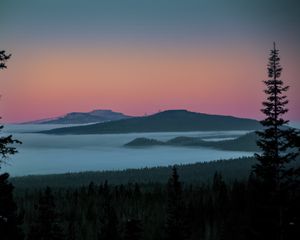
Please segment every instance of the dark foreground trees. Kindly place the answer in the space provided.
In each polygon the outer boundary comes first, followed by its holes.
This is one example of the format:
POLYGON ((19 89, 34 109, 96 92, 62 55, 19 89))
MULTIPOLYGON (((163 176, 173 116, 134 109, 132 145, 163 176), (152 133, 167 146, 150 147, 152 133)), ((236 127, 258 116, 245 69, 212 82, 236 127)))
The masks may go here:
POLYGON ((5 69, 6 67, 7 69, 6 62, 11 56, 11 54, 5 54, 7 53, 3 50, 1 50, 0 53, 0 69, 5 69))
MULTIPOLYGON (((14 188, 12 184, 8 182, 9 174, 0 172, 0 239, 7 240, 20 240, 24 238, 21 228, 19 227, 22 222, 22 217, 17 212, 17 207, 14 201, 13 196, 13 190, 14 188)), ((14 140, 11 135, 9 136, 0 136, 0 169, 1 171, 1 166, 7 159, 11 155, 15 154, 17 151, 15 147, 11 144, 20 143, 18 140, 14 140)), ((10 57, 12 55, 7 55, 4 51, 0 51, 0 70, 7 68, 6 62, 10 57)), ((0 126, 0 132, 3 127, 4 126, 0 126)))
POLYGON ((51 190, 48 186, 43 193, 40 193, 39 200, 36 209, 37 213, 35 219, 32 223, 30 227, 30 231, 28 235, 28 239, 33 240, 61 240, 65 239, 64 236, 61 225, 59 221, 59 216, 56 210, 56 207, 53 194, 51 190))
MULTIPOLYGON (((46 226, 51 226, 54 222, 64 231, 66 239, 78 240, 85 239, 89 240, 112 239, 124 240, 129 239, 151 240, 162 239, 181 239, 194 240, 198 239, 221 240, 233 240, 260 239, 259 229, 254 223, 259 222, 260 227, 264 229, 268 222, 264 211, 257 207, 263 195, 257 189, 256 181, 251 177, 248 183, 244 181, 224 181, 224 177, 217 173, 212 177, 210 182, 195 182, 191 184, 184 184, 179 181, 179 176, 176 169, 173 169, 168 183, 128 184, 124 185, 92 184, 88 186, 57 188, 53 189, 50 203, 55 202, 55 212, 60 214, 59 221, 50 214, 36 215, 36 208, 46 212, 53 211, 53 205, 46 207, 38 207, 41 196, 40 191, 33 188, 25 190, 21 188, 17 188, 16 197, 19 205, 24 207, 25 214, 25 221, 23 225, 27 236, 29 227, 33 225, 37 227, 33 233, 41 232, 39 229, 45 229, 41 224, 45 225, 49 219, 53 219, 46 226)), ((295 197, 288 210, 293 213, 295 218, 292 224, 296 224, 300 217, 299 208, 299 203, 295 197)), ((290 236, 298 231, 291 223, 287 232, 290 236)), ((39 239, 31 237, 27 239, 39 239)), ((273 234, 269 232, 269 237, 273 234)), ((290 237, 285 239, 294 239, 290 237)))
POLYGON ((2 174, 0 174, 0 239, 3 240, 20 240, 24 238, 24 236, 20 227, 22 223, 22 215, 18 214, 17 213, 17 206, 14 201, 13 196, 13 190, 14 188, 12 184, 8 182, 8 177, 10 176, 6 173, 2 174))
MULTIPOLYGON (((1 136, 0 139, 0 167, 1 169, 1 164, 5 163, 4 162, 9 156, 10 155, 17 153, 17 152, 16 148, 11 144, 17 143, 21 143, 20 141, 13 139, 11 135, 7 136, 1 136)), ((0 70, 7 68, 6 63, 6 62, 11 56, 12 55, 7 55, 5 51, 0 51, 0 70)), ((3 127, 4 126, 0 126, 0 132, 3 127)), ((1 120, 1 116, 0 118, 1 120)))
POLYGON ((289 122, 282 117, 288 110, 286 106, 288 102, 285 92, 289 89, 280 78, 282 70, 280 64, 279 51, 274 44, 270 54, 268 66, 268 74, 269 80, 264 81, 266 87, 265 92, 268 98, 263 103, 264 108, 261 110, 267 117, 261 122, 265 130, 257 132, 259 139, 257 143, 263 152, 255 155, 259 163, 254 166, 254 171, 256 178, 255 186, 258 196, 259 194, 257 209, 257 220, 254 229, 257 234, 257 239, 265 239, 267 238, 275 240, 289 239, 289 235, 293 228, 300 228, 299 222, 295 222, 296 215, 296 209, 292 210, 292 205, 296 198, 299 191, 299 177, 300 169, 294 167, 293 162, 299 154, 299 134, 295 129, 284 126, 289 122))
POLYGON ((140 220, 134 219, 128 219, 125 225, 125 229, 124 240, 141 240, 142 238, 142 225, 140 220))
POLYGON ((183 240, 187 238, 186 220, 185 207, 183 200, 182 191, 182 187, 176 167, 173 167, 172 171, 172 175, 169 180, 167 186, 167 200, 166 223, 166 240, 183 240))
POLYGON ((288 110, 286 106, 288 102, 287 97, 284 93, 288 90, 288 86, 285 86, 282 80, 280 80, 282 69, 280 65, 279 51, 276 47, 274 42, 274 47, 271 51, 269 59, 268 72, 269 80, 264 81, 266 87, 265 92, 267 96, 267 100, 262 103, 264 107, 262 111, 267 117, 260 123, 264 126, 264 130, 256 132, 260 138, 257 144, 262 150, 262 154, 256 154, 256 158, 260 162, 254 166, 254 170, 257 176, 263 183, 268 191, 279 192, 288 186, 291 182, 291 177, 297 177, 299 169, 294 169, 289 163, 294 160, 299 154, 299 150, 297 147, 297 139, 299 140, 298 132, 294 129, 283 126, 290 121, 284 119, 283 116, 288 110))

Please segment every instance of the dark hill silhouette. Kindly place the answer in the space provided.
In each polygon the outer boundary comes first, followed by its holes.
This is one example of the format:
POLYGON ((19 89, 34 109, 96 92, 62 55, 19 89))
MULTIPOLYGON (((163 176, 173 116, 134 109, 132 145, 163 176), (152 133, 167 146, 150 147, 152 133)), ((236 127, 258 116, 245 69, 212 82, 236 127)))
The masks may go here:
POLYGON ((137 138, 123 145, 126 147, 144 147, 161 146, 166 145, 166 142, 160 141, 155 139, 145 138, 137 138))
POLYGON ((126 147, 141 147, 162 146, 166 146, 189 147, 209 147, 222 150, 237 151, 242 151, 259 152, 260 150, 256 144, 257 138, 255 132, 251 132, 237 138, 229 140, 213 141, 206 141, 201 138, 197 137, 188 137, 182 136, 173 138, 167 141, 160 141, 155 139, 143 138, 137 138, 129 142, 124 145, 126 147))
POLYGON ((115 121, 93 124, 82 126, 60 128, 44 131, 41 133, 54 134, 97 134, 120 133, 129 133, 152 132, 162 132, 207 131, 246 130, 256 130, 262 128, 258 121, 251 119, 239 118, 230 116, 214 115, 192 112, 185 110, 169 110, 152 115, 143 117, 136 117, 115 121))

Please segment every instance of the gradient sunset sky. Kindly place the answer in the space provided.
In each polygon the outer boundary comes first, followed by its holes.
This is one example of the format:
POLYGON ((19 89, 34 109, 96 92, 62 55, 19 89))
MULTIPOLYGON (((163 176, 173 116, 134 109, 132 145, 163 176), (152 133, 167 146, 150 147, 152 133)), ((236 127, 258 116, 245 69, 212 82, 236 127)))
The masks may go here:
POLYGON ((262 80, 267 78, 266 66, 270 48, 275 40, 280 51, 283 69, 282 79, 291 87, 288 93, 290 110, 287 116, 292 120, 300 120, 299 102, 300 96, 300 1, 292 0, 137 0, 0 0, 0 49, 12 54, 12 58, 7 62, 8 69, 0 72, 0 86, 1 92, 0 112, 4 122, 20 122, 56 116, 73 111, 89 111, 95 109, 110 109, 130 115, 142 115, 170 109, 186 109, 198 112, 239 116, 260 119, 264 116, 259 111, 264 96, 262 80))

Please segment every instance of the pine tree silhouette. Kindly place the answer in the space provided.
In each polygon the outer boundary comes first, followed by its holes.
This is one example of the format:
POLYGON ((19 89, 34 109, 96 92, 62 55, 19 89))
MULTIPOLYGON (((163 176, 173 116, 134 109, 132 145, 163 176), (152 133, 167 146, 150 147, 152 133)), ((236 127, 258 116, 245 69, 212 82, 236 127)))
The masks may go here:
POLYGON ((2 69, 7 68, 6 63, 7 60, 10 59, 11 55, 12 54, 8 54, 8 56, 4 50, 1 50, 0 53, 0 69, 2 69))
POLYGON ((140 240, 142 237, 142 229, 140 220, 132 219, 128 219, 125 225, 125 233, 124 240, 140 240))
POLYGON ((185 217, 185 208, 183 200, 181 183, 179 180, 179 176, 175 165, 172 170, 172 175, 168 182, 167 189, 168 202, 167 203, 167 209, 166 232, 166 240, 182 240, 187 238, 186 226, 185 217))
POLYGON ((268 96, 266 101, 263 102, 264 107, 262 111, 267 117, 260 123, 265 127, 264 131, 258 131, 257 133, 260 138, 257 144, 262 150, 262 154, 256 154, 256 158, 260 162, 254 166, 255 174, 266 184, 267 184, 270 190, 277 190, 288 177, 295 173, 293 168, 287 166, 287 164, 293 160, 299 155, 299 151, 294 149, 296 146, 296 142, 298 138, 298 135, 295 129, 289 128, 288 129, 284 128, 284 124, 286 124, 290 121, 282 119, 282 117, 288 110, 286 106, 288 102, 287 98, 284 94, 288 89, 289 87, 284 85, 283 81, 279 79, 281 75, 282 69, 280 65, 279 51, 276 47, 274 42, 274 47, 272 50, 269 58, 268 71, 269 80, 264 81, 266 88, 265 92, 268 96))
POLYGON ((65 239, 63 232, 60 225, 58 215, 55 210, 54 198, 50 187, 47 187, 46 189, 40 196, 37 208, 37 216, 36 220, 32 224, 28 236, 28 240, 61 240, 65 239))
POLYGON ((280 79, 282 68, 280 65, 279 51, 274 43, 273 49, 271 51, 268 66, 268 74, 269 80, 264 81, 266 88, 264 91, 268 98, 263 103, 264 108, 261 111, 267 116, 261 123, 265 128, 261 131, 257 132, 259 139, 257 143, 263 152, 255 155, 258 162, 254 167, 254 172, 259 182, 259 189, 261 201, 260 218, 260 223, 258 221, 262 238, 279 239, 284 239, 284 235, 286 222, 285 215, 285 210, 288 204, 289 192, 294 184, 294 178, 299 174, 299 169, 294 169, 291 163, 299 154, 299 149, 296 142, 300 140, 297 130, 284 126, 289 122, 282 117, 289 110, 285 107, 288 103, 287 96, 283 94, 290 88, 284 84, 280 79))
MULTIPOLYGON (((22 224, 22 218, 20 214, 18 217, 17 211, 17 207, 14 201, 13 196, 13 190, 14 188, 12 184, 8 182, 9 174, 5 173, 0 175, 0 238, 4 240, 18 240, 24 239, 24 237, 20 227, 18 226, 22 224)), ((13 139, 11 135, 7 136, 0 136, 0 170, 2 164, 8 159, 9 155, 13 155, 13 154, 17 153, 16 147, 10 146, 15 143, 21 143, 20 141, 13 139)), ((0 70, 7 68, 6 61, 12 56, 6 54, 5 51, 0 51, 0 70)), ((4 126, 0 126, 0 132, 3 127, 4 126)))
MULTIPOLYGON (((17 151, 15 147, 9 145, 11 145, 17 143, 21 143, 20 141, 13 139, 12 140, 12 135, 8 135, 10 136, 1 136, 0 139, 0 169, 1 167, 1 163, 4 163, 10 155, 17 153, 17 151)), ((7 68, 6 63, 7 60, 10 59, 11 55, 10 54, 8 55, 4 52, 6 51, 0 51, 0 70, 7 68)), ((0 130, 2 130, 4 126, 0 126, 0 130)), ((1 120, 1 116, 0 118, 1 120)))
POLYGON ((17 207, 13 199, 13 190, 14 188, 12 184, 8 182, 8 180, 9 174, 5 173, 0 175, 0 239, 3 240, 19 240, 24 239, 24 236, 22 231, 20 227, 19 227, 22 223, 23 216, 17 214, 17 207))
POLYGON ((104 199, 103 212, 103 214, 100 219, 101 227, 98 235, 98 239, 101 240, 119 240, 121 239, 119 229, 119 222, 117 214, 112 202, 110 189, 108 184, 106 180, 105 182, 102 191, 104 199))

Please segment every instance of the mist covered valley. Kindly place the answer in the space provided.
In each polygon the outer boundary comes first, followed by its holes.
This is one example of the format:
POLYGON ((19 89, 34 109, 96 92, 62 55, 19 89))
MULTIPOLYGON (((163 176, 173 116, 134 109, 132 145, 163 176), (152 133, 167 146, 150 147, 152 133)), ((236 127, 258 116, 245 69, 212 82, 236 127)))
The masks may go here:
POLYGON ((2 170, 10 172, 12 176, 19 176, 35 174, 45 174, 86 171, 111 170, 121 170, 131 168, 138 168, 162 166, 167 166, 177 164, 184 164, 200 162, 205 162, 214 160, 235 158, 243 156, 252 156, 254 152, 234 151, 227 151, 204 147, 186 147, 164 146, 158 146, 147 148, 125 148, 124 144, 141 137, 166 141, 179 136, 192 137, 198 137, 206 141, 218 141, 236 138, 247 133, 249 131, 233 131, 177 132, 141 133, 113 134, 73 135, 50 135, 33 132, 51 129, 61 127, 61 125, 51 125, 28 124, 24 125, 6 125, 2 134, 13 134, 14 138, 23 142, 23 144, 16 146, 19 152, 10 159, 6 164, 2 166, 2 170))

